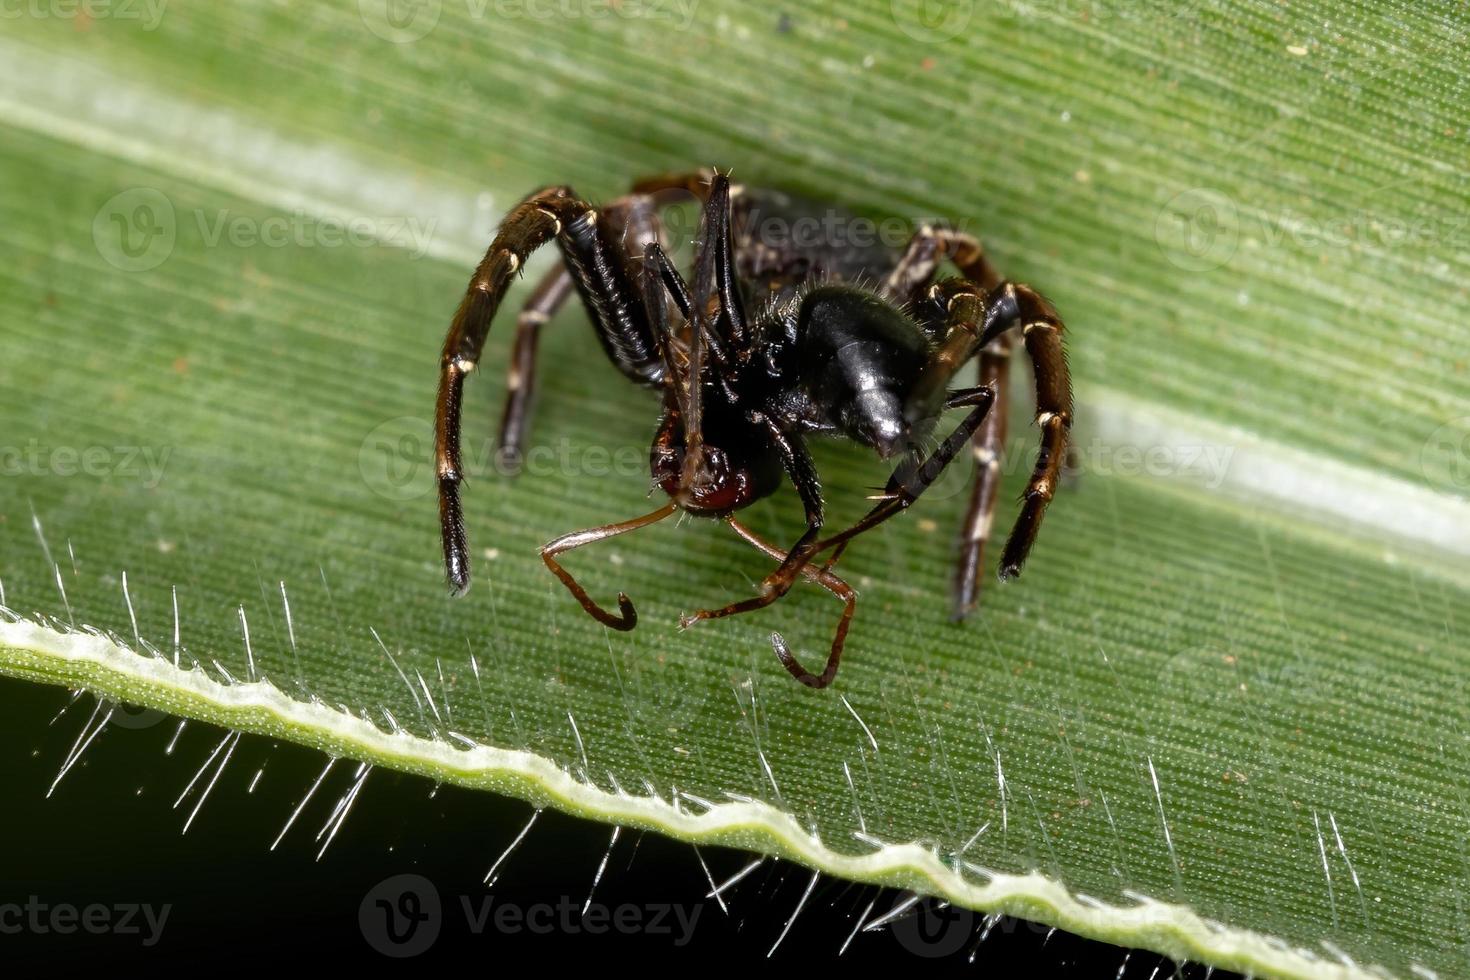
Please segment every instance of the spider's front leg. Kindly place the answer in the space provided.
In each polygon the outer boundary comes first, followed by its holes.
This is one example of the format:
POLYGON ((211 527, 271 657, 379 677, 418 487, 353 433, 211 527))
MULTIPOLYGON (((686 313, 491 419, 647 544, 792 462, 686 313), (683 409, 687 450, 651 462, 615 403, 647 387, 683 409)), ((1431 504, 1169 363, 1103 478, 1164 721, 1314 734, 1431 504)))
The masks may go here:
POLYGON ((440 516, 447 575, 452 594, 461 594, 468 589, 470 574, 467 543, 458 491, 463 477, 460 444, 461 414, 464 378, 475 368, 497 311, 511 280, 530 254, 560 232, 573 215, 589 209, 568 187, 552 187, 533 193, 510 212, 475 272, 454 317, 443 347, 435 420, 436 454, 440 516))
POLYGON ((964 276, 988 292, 1003 281, 986 256, 983 246, 976 236, 939 224, 925 224, 917 230, 882 284, 881 293, 895 303, 915 304, 925 297, 943 260, 950 259, 964 276))
MULTIPOLYGON (((573 293, 578 284, 573 268, 580 269, 591 296, 603 297, 613 293, 615 306, 618 286, 610 281, 615 271, 601 262, 607 250, 598 236, 568 234, 563 246, 573 260, 558 263, 536 286, 517 317, 516 331, 507 375, 506 394, 497 441, 497 462, 505 471, 518 472, 524 460, 524 446, 537 385, 537 358, 541 331, 573 293)), ((657 244, 661 237, 661 228, 655 200, 636 192, 608 203, 602 210, 601 221, 608 233, 600 238, 621 243, 627 255, 640 255, 647 244, 657 244)), ((630 324, 613 324, 613 344, 604 344, 614 351, 622 345, 630 324)), ((599 332, 606 330, 595 309, 588 309, 599 332)))
MULTIPOLYGON (((463 476, 460 446, 461 412, 464 378, 477 364, 496 313, 512 279, 535 249, 556 238, 566 269, 592 315, 593 325, 610 360, 631 380, 644 385, 660 383, 664 370, 637 288, 631 283, 622 258, 609 243, 598 211, 565 186, 538 190, 511 210, 475 272, 454 317, 443 348, 435 423, 440 515, 447 575, 452 594, 463 594, 470 582, 470 562, 459 494, 463 476)), ((557 303, 564 288, 555 275, 532 297, 530 320, 524 323, 511 364, 512 386, 502 433, 512 433, 506 444, 519 450, 534 367, 535 331, 557 303)), ((622 230, 627 219, 619 213, 615 221, 622 230)))

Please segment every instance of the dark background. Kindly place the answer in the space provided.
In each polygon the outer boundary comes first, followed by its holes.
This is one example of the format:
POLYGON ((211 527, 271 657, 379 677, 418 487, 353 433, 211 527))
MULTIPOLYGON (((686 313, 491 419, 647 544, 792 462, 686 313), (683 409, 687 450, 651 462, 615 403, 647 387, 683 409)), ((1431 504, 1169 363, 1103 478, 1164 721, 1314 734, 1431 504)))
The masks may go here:
MULTIPOLYGON (((770 859, 724 893, 728 914, 712 899, 700 856, 716 882, 725 882, 754 859, 735 850, 701 848, 624 828, 609 854, 610 828, 546 811, 500 866, 493 889, 482 878, 532 816, 528 804, 378 769, 370 771, 345 821, 319 861, 317 835, 357 775, 357 763, 338 761, 275 851, 269 846, 322 770, 326 757, 307 748, 244 735, 186 834, 180 833, 229 744, 176 807, 175 802, 228 733, 196 722, 185 725, 160 713, 121 708, 47 798, 47 792, 98 704, 91 695, 4 679, 0 684, 0 727, 6 747, 5 870, 0 882, 0 948, 8 965, 300 963, 299 955, 326 956, 336 966, 393 966, 384 949, 415 965, 480 956, 492 968, 506 955, 578 956, 700 963, 765 960, 813 879, 809 870, 770 859), (50 924, 57 909, 105 905, 112 923, 125 905, 171 906, 156 944, 144 945, 151 929, 139 912, 134 935, 110 928, 59 933, 50 924), (620 913, 625 926, 593 933, 579 914, 590 893, 609 920, 620 913), (497 928, 495 918, 507 904, 540 927, 497 928), (675 913, 657 911, 677 904, 694 924, 687 938, 675 913), (478 916, 490 899, 489 918, 477 932, 465 904, 478 916), (45 908, 36 927, 32 899, 45 908)), ((852 934, 865 908, 872 922, 905 898, 895 890, 856 885, 822 876, 771 961, 853 963, 984 970, 1015 964, 1048 976, 1162 978, 1176 974, 1177 966, 1160 955, 1097 943, 1006 917, 995 920, 925 902, 880 930, 852 934)), ((1204 977, 1203 967, 1186 966, 1183 976, 1204 977)))

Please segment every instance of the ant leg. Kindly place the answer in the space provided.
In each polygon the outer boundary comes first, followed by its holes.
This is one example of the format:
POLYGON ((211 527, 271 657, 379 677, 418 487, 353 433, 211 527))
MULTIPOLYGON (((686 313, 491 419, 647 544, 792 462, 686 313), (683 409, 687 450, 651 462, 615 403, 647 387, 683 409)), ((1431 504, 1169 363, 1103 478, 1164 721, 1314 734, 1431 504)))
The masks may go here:
POLYGON ((765 426, 782 460, 783 466, 802 500, 806 519, 806 530, 789 552, 781 553, 782 565, 762 582, 761 594, 714 610, 701 610, 681 617, 680 626, 685 629, 699 621, 747 612, 770 605, 788 591, 797 573, 803 570, 822 527, 824 519, 821 487, 814 463, 800 437, 784 430, 762 412, 751 412, 748 417, 752 423, 765 426))
POLYGON ((557 555, 656 523, 671 515, 676 509, 675 503, 671 501, 662 507, 646 515, 626 521, 568 533, 550 542, 540 550, 544 562, 592 617, 610 628, 625 631, 633 629, 638 621, 636 611, 628 596, 620 591, 617 598, 620 615, 611 614, 593 601, 576 580, 555 559, 557 555))
MULTIPOLYGON (((826 663, 821 674, 815 675, 806 670, 794 657, 779 633, 771 633, 771 640, 774 652, 785 668, 799 681, 807 686, 820 689, 829 685, 837 673, 845 642, 856 607, 856 593, 848 584, 825 568, 814 568, 809 565, 802 568, 802 574, 809 580, 815 582, 844 603, 844 610, 836 628, 826 663)), ((780 549, 762 539, 732 516, 725 520, 737 534, 770 557, 782 561, 786 555, 780 549)))
MULTIPOLYGON (((762 582, 760 595, 713 610, 706 610, 683 618, 680 625, 687 625, 695 621, 739 614, 768 606, 785 594, 811 559, 826 550, 843 547, 846 542, 908 508, 932 484, 972 437, 996 399, 994 390, 984 386, 952 392, 946 400, 945 409, 966 407, 972 409, 950 435, 926 458, 920 460, 918 447, 911 449, 906 459, 892 475, 878 503, 867 515, 845 530, 824 540, 799 542, 786 557, 782 565, 762 582)), ((830 567, 830 562, 820 570, 826 572, 830 567)))
POLYGON ((945 409, 967 407, 972 409, 942 443, 926 458, 920 460, 916 448, 893 474, 878 502, 864 517, 846 529, 817 543, 812 549, 812 556, 832 548, 841 548, 850 540, 905 510, 931 486, 970 440, 987 416, 996 399, 996 391, 986 385, 954 391, 946 400, 945 409))
POLYGON ((573 291, 573 278, 565 265, 558 265, 541 280, 517 317, 517 327, 508 370, 506 397, 498 437, 498 455, 502 466, 513 472, 519 470, 523 459, 523 445, 536 386, 535 370, 541 329, 556 313, 573 291))
POLYGON ((990 535, 1001 479, 1000 456, 1007 438, 1009 371, 1013 348, 1011 335, 1005 334, 979 355, 979 380, 996 391, 996 403, 977 431, 972 442, 976 473, 960 536, 960 553, 954 576, 952 621, 960 621, 972 612, 977 602, 984 547, 990 535))

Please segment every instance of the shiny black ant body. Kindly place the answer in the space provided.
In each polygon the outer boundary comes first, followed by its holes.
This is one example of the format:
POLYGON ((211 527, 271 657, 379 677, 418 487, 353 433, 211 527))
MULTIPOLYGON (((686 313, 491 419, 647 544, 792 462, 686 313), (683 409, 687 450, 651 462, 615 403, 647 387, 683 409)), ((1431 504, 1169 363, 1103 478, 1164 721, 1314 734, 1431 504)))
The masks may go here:
POLYGON ((781 663, 803 684, 825 688, 836 674, 856 601, 855 592, 831 570, 850 540, 910 506, 969 443, 978 471, 961 534, 953 611, 957 620, 973 609, 999 482, 1009 359, 1018 333, 1034 365, 1040 454, 999 566, 1002 579, 1020 572, 1057 484, 1073 414, 1061 322, 1051 305, 1029 287, 1000 279, 972 235, 926 224, 899 253, 879 243, 764 241, 752 215, 802 221, 821 209, 779 193, 732 185, 727 175, 707 172, 651 178, 600 211, 563 186, 537 191, 511 210, 472 279, 445 341, 436 416, 436 459, 445 559, 451 590, 460 595, 471 579, 459 494, 461 400, 464 377, 474 369, 507 286, 534 250, 555 238, 564 259, 534 291, 519 317, 499 442, 502 459, 516 460, 524 443, 540 328, 575 289, 609 358, 631 382, 662 391, 663 413, 651 450, 651 475, 670 500, 647 516, 564 535, 542 548, 542 558, 589 614, 613 629, 632 630, 638 619, 630 599, 620 592, 616 614, 595 603, 556 559, 566 551, 649 525, 679 510, 721 520, 780 563, 750 599, 683 617, 681 625, 765 607, 783 596, 800 576, 820 585, 845 603, 823 672, 813 675, 797 662, 778 633, 771 638, 781 663), (900 461, 872 509, 851 527, 824 538, 822 486, 803 439, 809 432, 844 436, 900 461), (784 475, 794 485, 805 509, 806 531, 789 550, 767 544, 735 518, 737 511, 777 490, 784 475), (704 202, 691 288, 661 246, 661 207, 675 193, 692 193, 704 202), (927 454, 922 447, 945 409, 967 409, 963 420, 927 454), (954 386, 959 369, 978 357, 978 385, 954 386), (962 274, 935 282, 938 265, 947 258, 962 274))

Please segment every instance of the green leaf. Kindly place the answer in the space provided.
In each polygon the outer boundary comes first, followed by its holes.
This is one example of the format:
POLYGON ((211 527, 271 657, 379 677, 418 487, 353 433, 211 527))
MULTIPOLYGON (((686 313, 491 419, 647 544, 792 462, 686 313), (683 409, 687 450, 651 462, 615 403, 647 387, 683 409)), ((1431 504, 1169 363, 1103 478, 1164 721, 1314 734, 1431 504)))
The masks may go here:
MULTIPOLYGON (((0 669, 602 818, 779 854, 851 879, 897 884, 1193 960, 1278 976, 1470 973, 1465 624, 1470 611, 1470 378, 1465 16, 1454 3, 1219 0, 1184 7, 1141 0, 763 5, 720 1, 557 5, 434 0, 390 13, 386 1, 174 3, 34 9, 6 22, 0 181, 0 465, 0 669), (547 330, 532 472, 512 481, 487 463, 510 331, 500 325, 468 394, 469 520, 479 579, 464 601, 444 597, 426 441, 441 333, 499 214, 528 189, 554 181, 610 198, 638 174, 707 164, 844 203, 876 221, 947 217, 982 233, 998 265, 1050 294, 1069 321, 1083 474, 1059 495, 1024 577, 985 588, 981 613, 963 627, 945 622, 948 572, 965 473, 850 550, 841 567, 863 594, 841 677, 827 693, 795 685, 770 655, 773 628, 809 658, 826 645, 836 604, 805 586, 767 612, 677 631, 678 614, 745 595, 771 565, 716 524, 661 525, 569 560, 595 596, 629 592, 643 617, 633 634, 609 633, 581 613, 536 557, 551 536, 647 510, 645 455, 657 408, 607 366, 576 309, 547 330)), ((834 444, 818 456, 838 526, 885 473, 876 460, 834 444)), ((800 533, 799 507, 784 495, 753 510, 753 525, 780 542, 800 533)), ((1025 430, 1008 449, 1003 527, 1035 446, 1025 430)))

